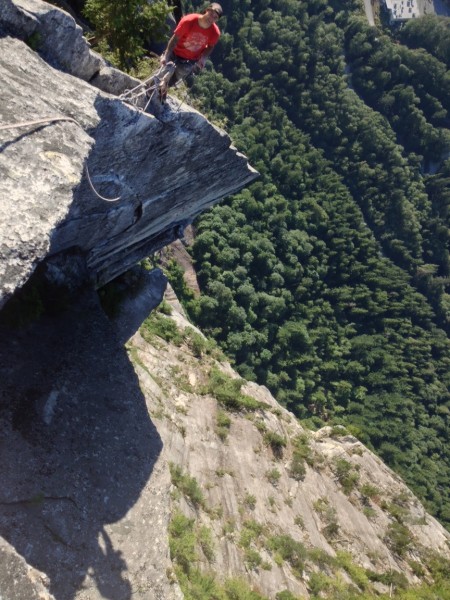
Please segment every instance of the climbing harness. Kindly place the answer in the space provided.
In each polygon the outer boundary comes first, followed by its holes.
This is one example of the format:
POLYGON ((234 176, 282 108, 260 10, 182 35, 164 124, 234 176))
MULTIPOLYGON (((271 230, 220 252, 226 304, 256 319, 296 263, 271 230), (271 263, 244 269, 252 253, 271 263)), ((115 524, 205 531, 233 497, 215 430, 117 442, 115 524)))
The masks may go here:
MULTIPOLYGON (((46 124, 59 121, 70 121, 76 124, 81 127, 81 125, 74 119, 70 117, 58 116, 54 116, 35 120, 22 122, 6 125, 0 126, 0 130, 4 130, 27 127, 35 125, 46 124)), ((107 198, 99 194, 95 188, 92 182, 89 172, 87 164, 85 164, 85 168, 88 182, 92 190, 99 199, 109 202, 114 202, 118 201, 122 197, 111 198, 107 198)))

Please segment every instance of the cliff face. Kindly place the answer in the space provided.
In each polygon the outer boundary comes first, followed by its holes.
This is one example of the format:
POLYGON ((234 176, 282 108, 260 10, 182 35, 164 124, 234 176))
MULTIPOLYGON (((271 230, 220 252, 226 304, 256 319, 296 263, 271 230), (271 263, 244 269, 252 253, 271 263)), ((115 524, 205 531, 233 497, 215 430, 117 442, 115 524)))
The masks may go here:
POLYGON ((339 429, 309 433, 261 387, 249 383, 242 388, 232 368, 210 350, 200 333, 190 329, 181 311, 140 324, 162 298, 166 284, 161 272, 133 271, 134 291, 114 320, 107 319, 93 289, 179 236, 193 216, 252 180, 257 174, 231 145, 228 137, 193 110, 174 101, 152 114, 143 114, 112 96, 135 83, 102 62, 87 46, 73 20, 63 12, 37 0, 0 0, 0 75, 2 82, 0 140, 1 304, 25 281, 40 262, 46 265, 47 280, 72 286, 72 294, 55 297, 53 291, 36 284, 20 329, 0 324, 0 595, 3 600, 182 600, 183 590, 194 584, 208 590, 202 597, 213 598, 213 586, 250 586, 271 600, 286 589, 297 597, 341 597, 345 587, 384 591, 431 577, 430 557, 450 558, 449 535, 425 510, 397 476, 359 442, 339 429), (11 124, 50 118, 71 119, 10 128, 11 124), (113 203, 97 197, 87 181, 86 164, 96 189, 106 198, 121 197, 113 203), (155 331, 173 340, 165 342, 155 331))
POLYGON ((229 137, 194 110, 171 98, 164 108, 155 106, 154 114, 145 114, 125 104, 107 91, 117 94, 135 85, 136 81, 109 67, 89 49, 80 29, 69 15, 39 0, 0 0, 0 78, 4 83, 0 100, 0 159, 1 229, 0 306, 28 277, 39 262, 59 256, 53 269, 58 280, 77 276, 64 256, 75 251, 87 267, 78 277, 87 277, 96 286, 100 286, 183 234, 184 226, 201 212, 227 195, 237 191, 257 176, 244 157, 230 143, 229 137), (88 180, 88 173, 95 189, 104 199, 95 194, 88 180), (112 203, 106 199, 120 198, 112 203))
POLYGON ((428 563, 435 554, 446 560, 450 559, 450 535, 424 508, 396 474, 345 429, 327 427, 314 433, 304 429, 294 416, 278 404, 266 388, 246 381, 237 393, 239 378, 226 362, 218 363, 201 344, 175 301, 171 318, 181 333, 175 345, 150 334, 151 327, 144 326, 129 341, 128 348, 154 421, 162 440, 161 462, 169 463, 172 477, 172 519, 180 521, 180 514, 191 520, 191 529, 197 542, 189 571, 183 563, 183 552, 177 543, 183 536, 175 526, 171 531, 172 560, 177 573, 188 589, 196 568, 215 576, 222 583, 231 577, 242 577, 251 587, 270 600, 286 589, 296 598, 316 597, 319 590, 325 598, 347 597, 343 589, 354 587, 354 591, 391 592, 404 585, 416 585, 429 578, 428 563))
MULTIPOLYGON (((185 589, 203 576, 206 590, 239 578, 266 598, 274 600, 279 592, 287 590, 297 598, 315 597, 321 588, 325 598, 345 597, 344 589, 386 591, 432 578, 430 563, 438 556, 448 561, 450 537, 391 470, 346 431, 329 429, 310 433, 262 387, 244 382, 241 391, 237 375, 175 309, 171 316, 153 314, 136 332, 137 326, 155 303, 148 291, 165 286, 152 274, 142 276, 138 287, 113 321, 108 320, 91 291, 78 293, 75 304, 50 315, 44 315, 18 330, 0 330, 0 481, 0 587, 3 600, 175 600, 183 597, 178 581, 185 589), (165 342, 156 332, 173 339, 165 342)), ((205 594, 199 598, 224 597, 205 594)))

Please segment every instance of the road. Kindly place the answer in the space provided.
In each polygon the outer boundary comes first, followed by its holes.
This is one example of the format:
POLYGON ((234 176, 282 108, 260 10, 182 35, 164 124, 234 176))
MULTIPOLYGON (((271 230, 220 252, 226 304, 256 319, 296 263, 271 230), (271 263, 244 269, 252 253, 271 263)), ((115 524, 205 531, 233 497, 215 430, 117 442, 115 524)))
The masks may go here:
POLYGON ((364 0, 364 2, 365 10, 369 25, 373 26, 375 25, 371 0, 364 0))

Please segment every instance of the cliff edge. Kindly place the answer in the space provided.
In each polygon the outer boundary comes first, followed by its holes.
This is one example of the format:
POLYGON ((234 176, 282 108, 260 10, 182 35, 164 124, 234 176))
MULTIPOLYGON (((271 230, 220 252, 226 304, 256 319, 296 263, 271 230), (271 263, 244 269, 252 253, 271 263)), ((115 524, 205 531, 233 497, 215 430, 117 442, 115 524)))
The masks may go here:
POLYGON ((137 84, 135 80, 109 66, 91 50, 71 16, 57 8, 39 0, 0 0, 0 78, 4 83, 0 105, 0 223, 0 306, 24 283, 39 263, 57 258, 53 270, 55 279, 85 277, 97 288, 128 269, 138 261, 183 235, 184 227, 197 215, 224 197, 237 191, 252 181, 257 175, 244 156, 233 147, 227 134, 209 122, 197 111, 171 98, 153 114, 144 113, 122 102, 116 95, 137 84), (72 261, 63 259, 74 253, 81 257, 84 269, 75 269, 72 261))

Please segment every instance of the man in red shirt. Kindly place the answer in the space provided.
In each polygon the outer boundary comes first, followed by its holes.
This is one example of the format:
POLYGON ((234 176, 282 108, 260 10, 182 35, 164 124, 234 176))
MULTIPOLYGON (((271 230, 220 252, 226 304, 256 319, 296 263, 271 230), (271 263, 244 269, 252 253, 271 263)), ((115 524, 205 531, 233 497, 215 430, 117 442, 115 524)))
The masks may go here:
POLYGON ((187 15, 181 19, 168 43, 167 48, 160 58, 160 62, 163 68, 159 75, 161 81, 160 90, 163 99, 169 85, 174 85, 178 80, 183 79, 193 71, 194 67, 200 69, 204 67, 206 60, 212 52, 220 36, 220 31, 215 22, 224 14, 221 5, 217 3, 213 3, 208 6, 203 14, 194 13, 187 15))

